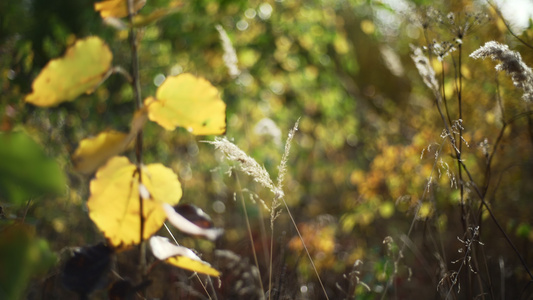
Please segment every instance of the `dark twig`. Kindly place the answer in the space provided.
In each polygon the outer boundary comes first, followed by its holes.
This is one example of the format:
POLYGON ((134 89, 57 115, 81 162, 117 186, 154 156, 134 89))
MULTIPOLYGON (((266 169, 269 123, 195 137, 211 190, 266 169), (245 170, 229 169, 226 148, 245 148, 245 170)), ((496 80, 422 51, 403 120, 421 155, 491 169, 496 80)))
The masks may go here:
MULTIPOLYGON (((129 40, 131 51, 131 66, 133 79, 132 84, 134 94, 135 108, 137 110, 141 109, 143 105, 141 97, 141 92, 139 70, 139 62, 136 30, 133 25, 134 7, 134 0, 127 0, 128 8, 128 19, 130 27, 129 36, 129 40)), ((139 200, 140 210, 139 214, 140 222, 140 259, 141 276, 144 281, 146 267, 146 248, 144 245, 144 223, 145 223, 143 207, 143 198, 139 192, 139 200)), ((139 185, 142 185, 142 160, 143 138, 143 133, 140 129, 136 138, 135 145, 136 163, 139 185)))

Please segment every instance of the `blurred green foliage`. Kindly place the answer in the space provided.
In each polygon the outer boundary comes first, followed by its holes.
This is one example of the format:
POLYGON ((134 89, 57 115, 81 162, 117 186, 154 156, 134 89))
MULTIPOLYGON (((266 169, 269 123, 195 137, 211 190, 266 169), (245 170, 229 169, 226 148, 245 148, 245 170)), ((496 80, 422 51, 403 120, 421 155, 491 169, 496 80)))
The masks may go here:
POLYGON ((0 142, 1 146, 0 151, 0 198, 9 203, 17 205, 24 205, 29 199, 48 194, 53 193, 57 195, 63 193, 66 187, 66 181, 63 173, 59 166, 53 159, 47 158, 40 146, 28 136, 21 132, 11 132, 7 133, 0 133, 0 142))
MULTIPOLYGON (((504 120, 531 109, 505 74, 495 72, 493 62, 468 59, 468 55, 489 40, 497 40, 520 52, 525 62, 533 66, 533 52, 513 39, 493 9, 473 1, 408 1, 412 8, 402 11, 391 2, 352 0, 274 1, 242 0, 177 2, 166 0, 148 1, 141 15, 178 3, 180 10, 140 30, 140 57, 143 98, 154 94, 163 77, 187 71, 206 78, 219 88, 228 107, 227 137, 260 163, 276 178, 287 132, 300 117, 300 128, 294 140, 285 188, 288 203, 332 295, 347 296, 337 286, 359 258, 364 261, 359 278, 371 286, 371 292, 359 285, 352 290, 366 300, 378 295, 392 279, 395 294, 435 298, 437 285, 447 271, 456 270, 457 249, 462 245, 456 240, 465 233, 461 219, 457 164, 449 147, 441 137, 443 126, 432 96, 412 63, 410 45, 425 46, 435 42, 454 41, 471 12, 488 15, 462 38, 462 116, 465 142, 462 159, 479 185, 483 183, 487 158, 484 152, 494 144, 504 120), (216 24, 222 25, 231 39, 239 60, 240 75, 232 79, 225 65, 216 24), (382 242, 387 235, 409 243, 398 266, 382 242), (427 5, 435 5, 444 21, 426 16, 427 5), (447 12, 456 12, 456 24, 446 23, 447 12), (418 206, 420 210, 409 237, 405 238, 418 206), (443 151, 436 161, 435 150, 443 151)), ((62 196, 25 207, 28 195, 21 195, 13 206, 5 206, 6 199, 0 199, 6 217, 20 220, 24 214, 54 251, 102 240, 85 212, 89 178, 73 173, 69 157, 79 140, 108 128, 126 130, 134 107, 131 87, 122 77, 114 75, 94 93, 52 109, 37 109, 21 101, 30 92, 32 81, 47 61, 58 56, 76 39, 93 34, 105 38, 115 54, 113 64, 129 68, 130 55, 126 32, 105 26, 92 7, 92 1, 33 0, 0 2, 0 117, 3 132, 21 128, 47 150, 67 174, 69 189, 62 196)), ((261 207, 259 198, 269 203, 272 196, 245 176, 238 175, 248 198, 257 200, 243 208, 233 198, 238 189, 235 177, 225 175, 230 167, 212 147, 182 130, 170 133, 148 123, 145 133, 145 163, 159 161, 176 170, 183 185, 183 200, 204 208, 227 233, 216 247, 232 249, 243 257, 252 257, 242 209, 249 210, 259 258, 269 251, 262 229, 269 226, 268 213, 261 207)), ((528 247, 533 240, 530 196, 533 165, 532 118, 522 118, 507 129, 495 154, 486 199, 527 260, 532 258, 528 247)), ((276 222, 274 249, 278 274, 276 279, 295 295, 306 289, 310 298, 322 295, 286 216, 281 216, 276 222)), ((483 214, 479 221, 483 224, 480 241, 487 241, 484 252, 489 270, 499 268, 495 257, 503 257, 510 273, 507 291, 512 299, 523 286, 524 278, 517 258, 501 240, 494 224, 483 214)), ((455 121, 458 117, 456 78, 458 51, 440 61, 432 62, 449 99, 449 111, 455 121)), ((470 214, 475 216, 480 203, 468 184, 464 198, 470 214)), ((184 237, 183 244, 208 249, 209 245, 184 237)), ((6 163, 0 160, 0 178, 14 180, 3 168, 6 163)), ((532 27, 520 34, 527 41, 532 41, 532 27)), ((268 273, 268 261, 260 262, 261 274, 268 273)), ((7 149, 1 141, 0 154, 7 149)))
POLYGON ((35 229, 31 226, 23 224, 11 224, 0 229, 0 297, 3 299, 22 299, 27 289, 28 280, 33 277, 46 275, 47 270, 56 263, 56 256, 50 249, 47 241, 35 235, 35 229))

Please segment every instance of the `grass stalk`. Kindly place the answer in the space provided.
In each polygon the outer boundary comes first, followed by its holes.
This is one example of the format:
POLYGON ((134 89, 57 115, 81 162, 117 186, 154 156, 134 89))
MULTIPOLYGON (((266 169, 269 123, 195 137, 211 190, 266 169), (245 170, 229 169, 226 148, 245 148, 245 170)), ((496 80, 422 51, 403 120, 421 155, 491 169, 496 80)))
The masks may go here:
MULTIPOLYGON (((242 193, 242 189, 238 175, 235 172, 235 176, 236 180, 240 198, 243 209, 245 215, 245 219, 247 227, 247 231, 249 236, 251 249, 253 254, 254 262, 258 270, 259 274, 259 278, 261 278, 260 266, 259 265, 257 255, 255 248, 254 243, 251 227, 247 210, 245 201, 242 193)), ((263 285, 262 280, 259 280, 261 289, 264 294, 264 289, 263 285)))

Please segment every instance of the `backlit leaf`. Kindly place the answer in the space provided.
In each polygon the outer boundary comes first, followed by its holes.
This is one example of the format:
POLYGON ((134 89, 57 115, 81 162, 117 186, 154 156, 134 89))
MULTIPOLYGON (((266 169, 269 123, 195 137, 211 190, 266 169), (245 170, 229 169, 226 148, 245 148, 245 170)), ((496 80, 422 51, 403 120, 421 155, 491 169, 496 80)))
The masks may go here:
POLYGON ((115 131, 105 131, 107 132, 102 132, 95 137, 87 138, 81 141, 79 146, 73 154, 72 158, 76 171, 86 174, 90 174, 95 170, 109 158, 122 152, 129 142, 128 138, 128 134, 115 131))
POLYGON ((174 205, 178 203, 182 194, 181 186, 175 173, 161 164, 152 164, 142 168, 142 185, 139 184, 139 176, 134 165, 125 157, 113 157, 102 167, 97 171, 96 176, 91 182, 90 187, 91 195, 87 203, 89 210, 89 215, 113 246, 123 248, 140 243, 140 190, 146 190, 143 193, 144 239, 148 239, 163 225, 166 215, 161 205, 163 203, 174 205))
POLYGON ((186 128, 187 130, 196 135, 224 134, 226 129, 226 105, 219 96, 219 91, 205 79, 196 77, 187 73, 168 77, 158 89, 156 93, 156 98, 150 97, 145 100, 145 104, 148 108, 148 118, 168 130, 173 130, 178 126, 186 128))
POLYGON ((196 272, 213 276, 219 276, 220 272, 213 268, 206 262, 202 260, 191 250, 187 248, 173 244, 166 238, 158 236, 153 236, 150 240, 150 246, 154 255, 159 259, 176 266, 185 269, 196 272))
POLYGON ((72 156, 72 160, 76 171, 86 174, 92 173, 110 158, 123 152, 130 143, 136 136, 146 121, 146 112, 138 111, 135 114, 131 127, 130 133, 128 134, 111 130, 99 133, 97 136, 85 139, 81 141, 78 147, 72 156))
POLYGON ((68 49, 63 57, 52 60, 48 63, 33 82, 32 86, 33 92, 25 97, 25 101, 38 106, 45 107, 55 106, 65 101, 71 101, 83 93, 91 93, 102 80, 110 68, 111 65, 112 55, 107 45, 99 37, 90 37, 85 39, 77 41, 73 46, 68 49))
POLYGON ((183 5, 183 3, 178 1, 179 2, 172 2, 168 7, 157 9, 153 11, 148 15, 144 16, 142 15, 138 15, 134 17, 133 24, 136 27, 143 27, 151 24, 179 11, 183 5))
MULTIPOLYGON (((98 2, 94 4, 95 11, 99 12, 102 18, 112 17, 119 18, 128 16, 128 12, 127 1, 129 0, 108 0, 106 1, 98 2)), ((145 4, 147 0, 134 0, 134 12, 139 11, 145 4)))

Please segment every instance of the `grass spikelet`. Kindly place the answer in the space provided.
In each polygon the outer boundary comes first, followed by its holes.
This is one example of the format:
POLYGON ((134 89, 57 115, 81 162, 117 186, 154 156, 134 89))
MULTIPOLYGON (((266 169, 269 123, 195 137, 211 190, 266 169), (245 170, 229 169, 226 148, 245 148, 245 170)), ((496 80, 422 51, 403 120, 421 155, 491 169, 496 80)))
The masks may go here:
POLYGON ((494 41, 490 41, 469 55, 473 58, 476 59, 482 58, 483 59, 488 57, 501 63, 494 68, 498 71, 504 71, 512 77, 513 84, 517 87, 525 91, 522 97, 525 101, 530 102, 533 100, 533 72, 522 60, 520 53, 510 50, 508 46, 494 41))

